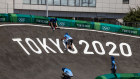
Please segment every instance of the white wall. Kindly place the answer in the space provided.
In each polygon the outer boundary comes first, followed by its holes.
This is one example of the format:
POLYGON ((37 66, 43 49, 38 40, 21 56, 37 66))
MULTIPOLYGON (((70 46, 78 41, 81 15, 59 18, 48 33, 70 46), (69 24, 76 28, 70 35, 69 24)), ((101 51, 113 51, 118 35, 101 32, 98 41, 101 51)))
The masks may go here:
MULTIPOLYGON (((98 12, 103 13, 101 12, 106 13, 127 13, 129 11, 129 7, 133 8, 137 8, 135 7, 140 6, 140 0, 130 0, 129 4, 122 4, 122 0, 96 0, 96 7, 76 7, 60 6, 50 6, 47 8, 51 11, 64 11, 79 12, 98 12)), ((29 9, 34 10, 46 10, 46 6, 44 5, 31 5, 23 4, 23 2, 22 2, 23 0, 15 0, 15 5, 15 9, 24 9, 31 10, 29 9)), ((13 13, 13 2, 14 0, 0 0, 0 13, 13 13)))
MULTIPOLYGON (((96 0, 96 7, 76 7, 60 6, 49 6, 48 9, 52 11, 64 11, 79 12, 96 12, 111 13, 127 13, 129 11, 129 7, 133 8, 137 8, 135 7, 140 6, 140 0, 130 0, 129 4, 124 4, 123 5, 122 0, 96 0)), ((16 9, 25 9, 40 10, 46 10, 46 6, 44 5, 33 5, 21 4, 23 3, 22 0, 15 0, 16 3, 15 6, 16 9)))
POLYGON ((0 0, 0 13, 13 13, 13 0, 0 0))

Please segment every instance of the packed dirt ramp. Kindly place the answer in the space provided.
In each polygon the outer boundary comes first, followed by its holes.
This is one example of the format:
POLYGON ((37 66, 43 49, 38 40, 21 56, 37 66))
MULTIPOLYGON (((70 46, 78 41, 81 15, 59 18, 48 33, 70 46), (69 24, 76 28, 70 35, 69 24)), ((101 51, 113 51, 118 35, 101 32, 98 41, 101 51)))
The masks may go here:
MULTIPOLYGON (((61 69, 62 67, 66 67, 71 69, 74 75, 75 76, 71 79, 93 79, 97 76, 104 74, 111 73, 110 68, 111 68, 110 57, 109 53, 112 47, 111 45, 109 46, 106 45, 107 42, 113 42, 117 47, 115 51, 113 52, 119 53, 120 56, 115 56, 117 64, 117 73, 139 73, 140 66, 139 61, 140 63, 140 56, 139 52, 140 46, 140 38, 138 37, 134 37, 122 35, 118 35, 114 34, 95 31, 89 30, 83 30, 63 28, 53 31, 47 26, 37 26, 25 24, 21 25, 20 24, 16 24, 14 25, 8 25, 0 26, 0 75, 0 79, 61 79, 61 73, 62 73, 61 69), (74 44, 77 50, 77 53, 71 53, 68 51, 64 51, 64 46, 61 40, 60 40, 64 35, 66 32, 70 34, 73 38, 74 40, 74 44), (130 46, 132 55, 130 56, 126 56, 122 55, 120 51, 120 47, 119 47, 121 43, 126 43, 130 46), (96 50, 92 44, 93 41, 99 41, 102 45, 105 51, 105 54, 103 55, 96 53, 96 50), (46 45, 52 49, 57 52, 55 53, 48 49, 49 53, 47 53, 39 42, 38 40, 40 40, 43 44, 43 38, 46 39, 46 45), (80 40, 85 40, 89 45, 87 52, 92 52, 95 54, 86 54, 84 53, 86 45, 86 43, 84 43, 80 40), (20 42, 26 49, 30 54, 30 55, 21 47, 17 41, 14 41, 15 38, 15 40, 20 39, 20 42), (57 46, 54 45, 52 41, 59 43, 60 47, 62 51, 59 50, 57 46), (33 51, 38 51, 38 49, 40 49, 41 53, 36 53, 33 51), (27 40, 31 47, 32 46, 33 50, 31 49, 27 43, 27 40), (37 47, 33 44, 36 43, 37 47)), ((100 47, 100 45, 96 44, 97 48, 97 49, 100 53, 102 50, 100 47)), ((124 52, 128 52, 129 51, 125 45, 124 48, 124 52)))

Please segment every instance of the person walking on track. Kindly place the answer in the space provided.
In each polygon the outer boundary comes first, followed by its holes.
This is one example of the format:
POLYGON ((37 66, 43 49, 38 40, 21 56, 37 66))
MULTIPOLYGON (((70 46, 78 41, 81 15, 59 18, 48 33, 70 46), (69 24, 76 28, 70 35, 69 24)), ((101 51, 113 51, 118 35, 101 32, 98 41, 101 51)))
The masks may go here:
POLYGON ((111 62, 112 68, 111 66, 111 71, 114 75, 117 79, 116 71, 117 67, 116 65, 114 56, 111 56, 111 62))

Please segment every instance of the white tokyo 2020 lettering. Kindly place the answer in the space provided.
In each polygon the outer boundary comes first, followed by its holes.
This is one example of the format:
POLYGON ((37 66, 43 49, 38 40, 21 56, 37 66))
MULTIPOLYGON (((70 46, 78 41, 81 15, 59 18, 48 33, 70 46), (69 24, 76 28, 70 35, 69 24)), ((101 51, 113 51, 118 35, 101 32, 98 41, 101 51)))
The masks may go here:
POLYGON ((81 46, 83 42, 84 44, 85 42, 86 46, 84 50, 84 54, 95 54, 93 52, 89 52, 88 49, 89 49, 89 45, 88 42, 87 42, 84 40, 80 40, 79 43, 81 46))
MULTIPOLYGON (((86 45, 83 51, 84 54, 91 54, 91 55, 96 53, 96 54, 101 55, 105 55, 106 53, 106 51, 103 46, 101 42, 97 41, 92 41, 93 48, 95 51, 95 53, 93 51, 89 51, 89 48, 90 46, 88 42, 84 40, 79 40, 79 45, 85 44, 86 45), (101 51, 97 50, 99 49, 100 47, 101 51), (97 48, 97 44, 98 46, 99 48, 97 48)), ((33 39, 29 38, 25 38, 25 41, 28 46, 33 52, 37 54, 41 54, 42 52, 41 48, 37 45, 33 39), (32 45, 34 45, 35 48, 34 49, 32 45)), ((124 56, 128 57, 132 56, 132 51, 130 45, 126 43, 120 43, 118 48, 120 49, 121 54, 124 56), (124 46, 127 50, 127 53, 124 49, 124 46)), ((40 38, 36 38, 36 39, 41 46, 45 51, 46 53, 50 53, 50 51, 53 53, 57 53, 55 50, 48 46, 46 42, 48 40, 45 38, 43 38, 43 40, 38 39, 40 38)), ((106 42, 106 45, 107 47, 112 46, 112 47, 108 54, 112 56, 120 56, 120 53, 114 51, 117 49, 117 48, 116 44, 112 42, 106 42)), ((59 52, 63 54, 64 52, 61 48, 60 44, 60 40, 59 39, 55 39, 57 40, 55 41, 50 38, 47 39, 59 50, 59 52)), ((25 47, 22 43, 23 40, 20 38, 13 38, 12 40, 15 42, 17 42, 25 52, 28 56, 29 55, 31 54, 25 47)), ((73 43, 73 50, 69 50, 68 48, 68 52, 72 54, 77 54, 78 52, 78 51, 75 45, 73 43)), ((63 41, 63 45, 65 46, 65 44, 63 41)))
POLYGON ((104 55, 105 53, 105 51, 102 44, 98 41, 93 41, 92 43, 93 45, 94 50, 95 48, 96 53, 100 55, 104 55), (100 47, 102 51, 100 53, 98 50, 96 46, 97 43, 100 47))
POLYGON ((107 46, 113 45, 111 46, 113 46, 109 53, 109 55, 120 56, 120 54, 118 53, 114 53, 114 51, 115 51, 117 47, 115 43, 111 42, 107 42, 106 45, 107 46))

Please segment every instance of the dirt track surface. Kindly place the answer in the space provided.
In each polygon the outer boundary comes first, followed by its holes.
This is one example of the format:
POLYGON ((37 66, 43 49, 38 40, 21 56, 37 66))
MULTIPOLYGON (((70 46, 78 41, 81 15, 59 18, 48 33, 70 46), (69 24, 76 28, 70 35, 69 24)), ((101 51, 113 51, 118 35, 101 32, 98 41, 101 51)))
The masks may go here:
MULTIPOLYGON (((116 58, 117 66, 117 73, 139 73, 140 66, 139 61, 140 63, 140 52, 139 54, 140 46, 140 38, 136 38, 124 36, 122 36, 110 34, 101 33, 97 32, 85 31, 62 29, 57 30, 53 32, 50 28, 40 27, 26 25, 22 26, 16 25, 14 26, 8 26, 0 27, 0 79, 61 79, 61 73, 62 73, 61 69, 62 67, 66 67, 71 69, 74 75, 75 76, 71 79, 93 79, 97 76, 104 74, 110 73, 111 64, 110 63, 110 57, 107 53, 111 50, 112 46, 106 46, 106 42, 110 41, 115 43, 117 47, 116 51, 115 52, 120 54, 121 55, 114 58, 116 58), (76 54, 72 54, 68 51, 64 51, 64 46, 60 40, 67 31, 74 39, 74 44, 79 52, 76 54), (119 44, 121 43, 124 42, 130 45, 132 52, 132 56, 128 57, 124 56, 120 53, 119 44), (25 41, 25 38, 29 38, 33 40, 41 50, 43 52, 40 54, 38 54, 32 51, 29 47, 25 41), (105 55, 101 55, 97 54, 95 50, 93 49, 92 42, 96 40, 100 42, 103 46, 105 50, 105 55), (44 37, 45 38, 46 38, 47 42, 46 44, 50 47, 58 53, 54 53, 49 50, 50 53, 46 53, 46 52, 35 38, 39 38, 42 42, 44 37), (84 50, 86 45, 85 44, 79 45, 79 40, 84 40, 88 42, 89 46, 88 52, 89 51, 95 52, 91 55, 87 55, 83 53, 84 50), (14 38, 21 38, 22 40, 21 42, 24 46, 30 53, 30 55, 26 54, 25 52, 20 46, 17 42, 12 40, 14 38), (60 53, 60 52, 57 47, 52 44, 48 38, 51 38, 55 43, 57 38, 58 38, 60 43, 60 47, 63 51, 65 53, 60 53)), ((34 50, 38 49, 31 43, 30 43, 34 50)), ((97 47, 100 52, 101 50, 97 44, 97 47)), ((124 51, 127 51, 125 47, 124 46, 124 51)))

